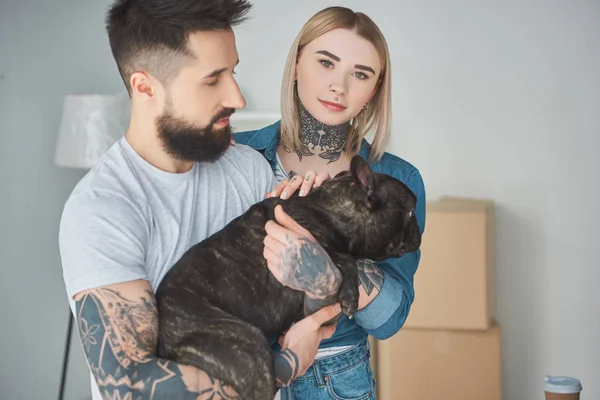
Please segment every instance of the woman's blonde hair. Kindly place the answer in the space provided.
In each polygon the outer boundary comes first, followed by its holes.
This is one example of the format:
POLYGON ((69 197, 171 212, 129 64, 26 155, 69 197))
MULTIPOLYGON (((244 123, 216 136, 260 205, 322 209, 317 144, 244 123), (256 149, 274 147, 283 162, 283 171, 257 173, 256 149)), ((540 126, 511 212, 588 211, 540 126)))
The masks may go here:
POLYGON ((295 80, 297 59, 300 53, 306 45, 322 35, 335 29, 348 29, 372 43, 379 55, 382 67, 378 80, 376 92, 370 102, 368 108, 363 110, 351 121, 346 143, 345 151, 352 155, 358 154, 363 138, 369 134, 373 135, 370 160, 379 161, 385 150, 389 136, 391 120, 391 73, 389 52, 384 36, 375 23, 365 14, 353 11, 344 7, 335 6, 324 9, 310 18, 300 31, 293 44, 288 55, 283 76, 281 95, 281 143, 284 148, 289 151, 300 148, 299 99, 296 90, 295 80))

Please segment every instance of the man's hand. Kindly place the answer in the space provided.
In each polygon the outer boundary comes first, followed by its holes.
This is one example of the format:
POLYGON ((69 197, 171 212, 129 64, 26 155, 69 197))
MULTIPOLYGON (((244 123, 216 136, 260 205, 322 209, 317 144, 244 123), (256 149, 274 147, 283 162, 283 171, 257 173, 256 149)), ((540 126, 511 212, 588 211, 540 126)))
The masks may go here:
POLYGON ((300 188, 299 196, 302 197, 307 195, 312 188, 316 188, 322 185, 327 180, 331 178, 328 172, 323 172, 318 174, 314 171, 308 171, 304 177, 300 175, 294 175, 288 180, 283 180, 274 188, 272 192, 266 194, 267 198, 280 196, 280 198, 285 200, 291 196, 294 192, 300 188))
POLYGON ((341 310, 339 303, 323 308, 293 325, 279 341, 283 351, 275 357, 275 373, 278 386, 287 386, 295 379, 299 376, 303 375, 312 364, 317 353, 321 341, 330 338, 335 332, 335 325, 321 326, 338 315, 341 310))
POLYGON ((275 209, 275 217, 279 225, 272 221, 268 221, 265 226, 267 234, 264 241, 265 246, 263 253, 269 269, 276 279, 284 285, 296 290, 302 291, 312 299, 325 299, 334 295, 338 292, 342 277, 339 270, 322 247, 318 244, 313 236, 283 211, 279 204, 275 209))

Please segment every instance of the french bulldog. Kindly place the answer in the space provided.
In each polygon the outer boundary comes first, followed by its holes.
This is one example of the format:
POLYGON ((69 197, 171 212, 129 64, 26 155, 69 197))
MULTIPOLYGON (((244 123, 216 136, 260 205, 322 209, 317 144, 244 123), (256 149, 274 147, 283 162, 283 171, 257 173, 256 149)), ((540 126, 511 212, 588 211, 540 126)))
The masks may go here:
POLYGON ((352 317, 358 308, 359 286, 357 260, 364 259, 378 261, 416 251, 422 241, 415 217, 416 197, 406 185, 389 175, 373 172, 366 160, 360 156, 353 156, 349 171, 344 171, 303 197, 295 195, 288 199, 268 198, 254 205, 245 213, 232 221, 220 231, 190 248, 163 278, 156 292, 159 320, 158 356, 196 367, 234 388, 241 398, 248 400, 272 400, 277 388, 274 370, 274 361, 269 339, 278 337, 295 322, 305 317, 304 306, 305 293, 282 285, 269 270, 263 254, 266 221, 275 220, 274 209, 278 204, 298 223, 312 234, 338 268, 342 279, 337 295, 330 302, 340 302, 344 314, 352 317))

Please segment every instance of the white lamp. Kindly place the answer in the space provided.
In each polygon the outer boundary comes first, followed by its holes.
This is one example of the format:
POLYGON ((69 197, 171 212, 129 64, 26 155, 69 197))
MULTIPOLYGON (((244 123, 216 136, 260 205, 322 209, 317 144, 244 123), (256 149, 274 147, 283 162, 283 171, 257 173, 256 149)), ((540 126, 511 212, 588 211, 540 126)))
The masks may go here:
MULTIPOLYGON (((130 107, 127 95, 116 94, 118 95, 67 95, 64 100, 59 132, 56 144, 54 161, 56 165, 63 167, 89 169, 95 166, 103 155, 126 131, 129 120, 130 107)), ((64 352, 59 395, 60 400, 64 398, 72 333, 74 321, 70 308, 67 334, 64 352)))
POLYGON ((55 164, 59 166, 88 169, 96 165, 100 158, 108 149, 114 143, 125 133, 128 125, 130 111, 128 97, 124 95, 119 94, 115 95, 70 95, 66 96, 63 103, 62 116, 55 152, 55 164))
POLYGON ((233 132, 241 132, 259 129, 272 124, 280 119, 280 113, 276 112, 260 111, 253 111, 241 110, 236 112, 231 116, 230 121, 233 132))

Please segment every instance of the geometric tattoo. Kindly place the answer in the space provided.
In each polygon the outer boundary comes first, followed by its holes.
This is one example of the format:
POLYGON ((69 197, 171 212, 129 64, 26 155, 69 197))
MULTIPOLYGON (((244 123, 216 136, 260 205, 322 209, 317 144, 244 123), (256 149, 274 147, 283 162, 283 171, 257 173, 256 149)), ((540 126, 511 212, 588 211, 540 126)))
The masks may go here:
POLYGON ((375 287, 379 292, 383 285, 384 277, 383 273, 374 261, 366 259, 358 261, 358 272, 360 283, 364 288, 367 295, 371 294, 375 287))

